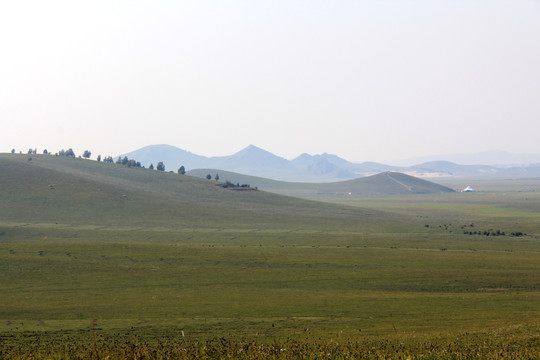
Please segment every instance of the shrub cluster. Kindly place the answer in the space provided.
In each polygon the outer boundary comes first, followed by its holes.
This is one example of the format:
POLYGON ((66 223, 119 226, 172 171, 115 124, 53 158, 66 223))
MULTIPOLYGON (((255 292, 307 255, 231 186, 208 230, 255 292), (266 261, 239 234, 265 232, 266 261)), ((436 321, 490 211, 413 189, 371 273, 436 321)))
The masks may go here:
POLYGON ((251 186, 248 184, 243 184, 237 183, 235 184, 227 180, 226 179, 225 183, 219 185, 224 188, 238 188, 251 189, 251 186))
POLYGON ((468 231, 464 231, 463 233, 467 235, 474 235, 493 236, 504 236, 506 235, 504 231, 498 230, 488 229, 490 230, 468 231))
POLYGON ((124 158, 119 157, 116 162, 116 164, 127 165, 125 166, 132 167, 138 167, 138 168, 142 167, 141 163, 137 161, 132 159, 128 159, 127 156, 124 156, 124 158))
MULTIPOLYGON (((464 231, 463 233, 466 235, 474 235, 493 236, 504 236, 507 234, 503 231, 499 230, 488 229, 490 230, 476 231, 464 231)), ((526 235, 525 233, 518 231, 516 232, 511 232, 510 235, 513 236, 518 237, 526 235)))

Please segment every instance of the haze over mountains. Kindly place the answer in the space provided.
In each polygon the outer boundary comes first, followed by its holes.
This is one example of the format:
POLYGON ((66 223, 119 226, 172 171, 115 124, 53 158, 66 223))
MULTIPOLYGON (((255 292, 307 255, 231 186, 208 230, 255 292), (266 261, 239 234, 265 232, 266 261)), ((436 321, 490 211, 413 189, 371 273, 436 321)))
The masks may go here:
POLYGON ((388 171, 397 171, 421 177, 439 177, 443 176, 466 177, 504 176, 509 177, 525 177, 540 176, 540 155, 521 155, 498 152, 483 153, 478 159, 497 161, 508 164, 514 161, 519 165, 514 166, 508 165, 473 164, 475 155, 455 155, 468 164, 464 165, 442 160, 425 162, 410 166, 390 165, 372 162, 354 163, 331 154, 310 155, 305 153, 292 160, 285 159, 253 145, 247 147, 233 155, 216 157, 207 157, 191 153, 185 150, 169 145, 151 145, 119 156, 140 161, 144 166, 155 165, 160 161, 164 163, 167 171, 177 171, 180 166, 184 166, 186 170, 201 169, 213 169, 233 172, 276 180, 302 182, 328 182, 351 179, 388 171))
POLYGON ((427 162, 446 160, 447 161, 462 165, 474 165, 481 164, 504 168, 513 167, 526 166, 537 163, 540 163, 540 154, 516 154, 503 151, 494 150, 467 154, 456 154, 434 155, 391 161, 392 165, 403 166, 410 166, 427 162))

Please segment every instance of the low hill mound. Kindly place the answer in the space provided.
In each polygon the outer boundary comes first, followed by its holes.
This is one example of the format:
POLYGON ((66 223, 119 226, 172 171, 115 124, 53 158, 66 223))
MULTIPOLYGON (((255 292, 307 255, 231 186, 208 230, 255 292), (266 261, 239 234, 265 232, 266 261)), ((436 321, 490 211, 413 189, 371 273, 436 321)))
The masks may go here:
POLYGON ((415 194, 425 194, 455 192, 455 190, 442 185, 401 173, 395 172, 385 172, 370 176, 344 181, 328 183, 304 183, 284 182, 278 181, 235 173, 210 169, 196 169, 188 172, 191 176, 206 177, 209 173, 213 179, 217 173, 221 179, 241 184, 248 184, 253 187, 257 187, 264 190, 281 194, 305 197, 311 197, 319 195, 343 195, 366 196, 381 196, 415 194))
POLYGON ((384 172, 372 176, 346 181, 339 183, 328 184, 322 187, 320 191, 335 192, 342 192, 347 194, 362 195, 393 195, 416 194, 426 194, 454 192, 454 190, 445 186, 398 172, 384 172))

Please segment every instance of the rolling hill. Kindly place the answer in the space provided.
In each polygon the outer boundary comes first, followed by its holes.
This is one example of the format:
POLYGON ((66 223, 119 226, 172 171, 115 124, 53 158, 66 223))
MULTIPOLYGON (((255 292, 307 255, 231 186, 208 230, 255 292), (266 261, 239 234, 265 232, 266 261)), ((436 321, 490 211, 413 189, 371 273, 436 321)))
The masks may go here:
POLYGON ((232 191, 221 187, 216 181, 140 168, 130 168, 120 165, 60 156, 44 155, 28 155, 1 154, 0 159, 0 218, 3 224, 52 224, 62 226, 82 225, 100 227, 144 227, 157 228, 161 227, 186 228, 192 227, 231 228, 258 228, 279 227, 341 229, 352 226, 357 230, 373 228, 373 218, 378 218, 376 227, 405 220, 391 215, 370 210, 322 203, 278 195, 263 191, 232 191))
POLYGON ((213 169, 196 169, 188 172, 189 175, 205 178, 209 173, 213 179, 217 173, 222 181, 229 181, 233 183, 246 184, 263 190, 286 195, 304 197, 313 197, 323 195, 374 196, 439 193, 454 192, 451 188, 428 181, 404 174, 395 172, 385 172, 370 176, 349 180, 330 183, 306 183, 284 182, 213 169))

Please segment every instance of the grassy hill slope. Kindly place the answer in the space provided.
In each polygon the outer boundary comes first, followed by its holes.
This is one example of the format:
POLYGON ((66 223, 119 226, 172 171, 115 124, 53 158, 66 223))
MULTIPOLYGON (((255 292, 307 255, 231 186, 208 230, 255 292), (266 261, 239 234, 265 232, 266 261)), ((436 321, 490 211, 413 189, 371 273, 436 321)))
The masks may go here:
POLYGON ((386 172, 375 175, 347 181, 339 183, 325 184, 321 187, 321 192, 336 192, 346 192, 357 195, 392 195, 415 194, 423 194, 444 193, 453 192, 453 190, 445 186, 404 174, 396 172, 386 172))
POLYGON ((327 228, 380 228, 385 223, 403 222, 401 218, 376 211, 314 202, 277 195, 262 191, 233 191, 219 187, 217 182, 193 177, 138 168, 128 168, 124 166, 87 160, 46 155, 33 155, 31 162, 26 155, 0 155, 0 215, 4 222, 78 224, 101 226, 155 226, 197 227, 204 226, 238 228, 271 227, 281 226, 327 228))

